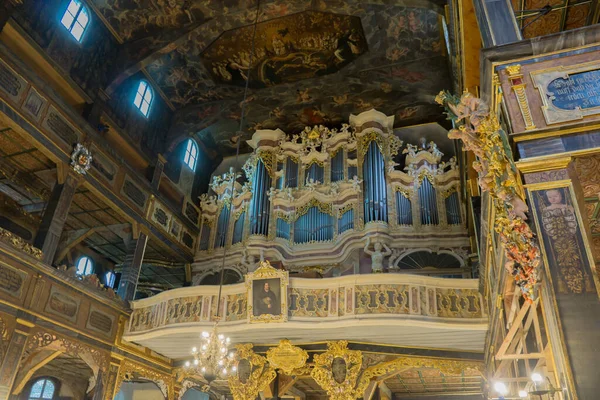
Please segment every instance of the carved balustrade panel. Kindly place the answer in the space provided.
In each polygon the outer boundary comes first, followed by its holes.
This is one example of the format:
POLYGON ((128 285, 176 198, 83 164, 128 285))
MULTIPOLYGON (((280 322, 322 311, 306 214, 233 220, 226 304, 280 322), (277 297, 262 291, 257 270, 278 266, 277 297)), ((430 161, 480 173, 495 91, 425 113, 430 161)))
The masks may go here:
MULTIPOLYGON (((299 320, 330 321, 358 318, 365 315, 406 318, 415 316, 434 319, 485 319, 486 315, 482 308, 482 298, 478 291, 476 280, 421 277, 406 275, 390 275, 386 274, 337 277, 319 280, 296 278, 290 278, 287 293, 287 313, 289 321, 299 320)), ((218 286, 198 286, 171 290, 167 293, 134 302, 127 334, 140 333, 163 327, 192 323, 209 326, 213 324, 217 309, 218 286)), ((248 324, 248 293, 245 284, 227 285, 221 301, 221 325, 248 324)))

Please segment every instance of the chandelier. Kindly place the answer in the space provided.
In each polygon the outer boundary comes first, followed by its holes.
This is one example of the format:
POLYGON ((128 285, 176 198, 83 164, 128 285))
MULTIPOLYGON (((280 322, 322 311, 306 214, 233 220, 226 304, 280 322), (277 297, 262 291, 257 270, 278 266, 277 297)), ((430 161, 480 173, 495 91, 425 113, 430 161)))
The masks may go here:
MULTIPOLYGON (((215 324, 212 332, 202 332, 200 336, 200 343, 198 347, 192 347, 193 362, 187 361, 185 364, 186 369, 196 375, 202 375, 209 385, 218 378, 223 379, 229 374, 236 372, 236 364, 234 352, 228 353, 228 347, 231 340, 218 332, 217 326, 220 319, 221 301, 227 246, 223 246, 223 255, 220 273, 219 288, 217 299, 217 305, 215 319, 215 324)), ((255 47, 256 31, 259 18, 261 1, 257 0, 256 11, 251 47, 250 58, 246 75, 246 82, 241 109, 239 131, 238 129, 239 137, 237 141, 235 161, 235 166, 238 165, 240 150, 241 137, 243 134, 243 128, 246 103, 248 92, 252 64, 255 51, 255 47)), ((236 175, 234 174, 231 180, 231 201, 229 203, 229 214, 230 216, 233 205, 234 190, 236 181, 236 175)), ((225 237, 219 238, 224 241, 225 237)), ((225 231, 222 235, 226 235, 225 231)))
POLYGON ((234 355, 232 352, 228 353, 228 347, 231 339, 219 333, 216 325, 211 333, 205 331, 201 333, 199 346, 191 349, 193 357, 193 362, 187 361, 185 364, 186 368, 193 368, 197 374, 202 375, 209 385, 213 381, 218 378, 224 379, 229 373, 237 371, 234 362, 234 355))

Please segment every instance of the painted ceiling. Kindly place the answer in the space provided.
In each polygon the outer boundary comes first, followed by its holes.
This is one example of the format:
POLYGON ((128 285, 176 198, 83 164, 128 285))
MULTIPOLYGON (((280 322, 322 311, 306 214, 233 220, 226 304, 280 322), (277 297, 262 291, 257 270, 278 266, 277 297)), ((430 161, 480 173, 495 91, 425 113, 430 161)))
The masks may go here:
POLYGON ((256 15, 256 0, 92 0, 98 12, 125 43, 148 41, 148 37, 156 38, 176 36, 175 31, 187 31, 185 39, 145 67, 145 72, 156 84, 164 97, 176 111, 175 121, 170 133, 171 143, 194 134, 213 155, 232 155, 238 138, 242 106, 245 112, 243 134, 246 140, 255 129, 281 129, 288 133, 299 132, 304 126, 319 124, 335 126, 348 121, 349 115, 375 108, 396 118, 395 126, 407 126, 441 119, 441 111, 432 101, 439 90, 449 88, 451 82, 441 21, 443 0, 327 0, 261 0, 247 99, 243 101, 256 15))

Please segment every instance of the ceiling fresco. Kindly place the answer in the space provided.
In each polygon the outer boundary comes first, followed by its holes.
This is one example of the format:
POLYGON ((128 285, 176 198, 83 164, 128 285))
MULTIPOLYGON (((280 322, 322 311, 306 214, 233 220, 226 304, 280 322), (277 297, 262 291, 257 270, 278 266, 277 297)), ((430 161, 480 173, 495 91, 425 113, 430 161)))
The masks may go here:
MULTIPOLYGON (((250 71, 249 91, 244 105, 243 97, 256 10, 256 0, 188 0, 184 2, 171 0, 92 0, 97 10, 125 42, 135 41, 170 30, 191 30, 185 40, 144 68, 176 112, 169 139, 172 143, 193 134, 213 156, 233 154, 238 140, 242 105, 244 109, 243 140, 247 140, 255 129, 281 129, 288 133, 298 132, 306 125, 321 124, 335 126, 348 121, 349 115, 375 108, 396 118, 395 127, 440 120, 441 112, 433 100, 436 93, 451 86, 447 56, 441 22, 444 0, 329 0, 261 1, 253 66, 250 71)), ((242 151, 249 151, 242 140, 242 151)))
POLYGON ((225 32, 203 52, 202 57, 206 69, 211 71, 213 79, 218 82, 244 86, 250 76, 249 87, 258 88, 316 77, 336 72, 362 54, 367 50, 366 40, 363 34, 360 18, 348 16, 308 11, 263 22, 257 25, 253 56, 247 44, 252 42, 254 34, 254 26, 247 26, 225 32))

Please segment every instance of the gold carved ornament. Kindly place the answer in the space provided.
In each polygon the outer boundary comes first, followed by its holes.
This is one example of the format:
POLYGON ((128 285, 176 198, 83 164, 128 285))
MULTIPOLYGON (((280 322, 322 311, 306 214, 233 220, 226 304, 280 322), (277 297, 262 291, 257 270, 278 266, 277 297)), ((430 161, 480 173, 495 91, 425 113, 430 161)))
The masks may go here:
POLYGON ((366 134, 360 137, 359 142, 358 140, 359 158, 362 160, 368 151, 370 142, 375 141, 382 155, 384 154, 384 146, 385 144, 383 139, 379 133, 375 131, 371 131, 366 134))
POLYGON ((307 213, 309 209, 316 206, 321 212, 329 215, 333 216, 333 209, 332 204, 328 203, 323 203, 316 199, 317 198, 312 198, 311 200, 296 209, 296 212, 294 218, 296 220, 307 213))
POLYGON ((311 372, 311 376, 320 387, 325 390, 330 398, 336 400, 353 400, 362 396, 364 392, 364 388, 357 388, 357 385, 362 366, 362 352, 357 350, 351 350, 347 348, 348 342, 344 340, 335 342, 327 342, 327 352, 313 356, 314 366, 311 372), (335 359, 342 359, 345 364, 345 376, 341 379, 336 379, 333 370, 333 364, 335 359))
POLYGON ((292 345, 290 341, 286 339, 282 339, 277 347, 272 348, 267 351, 267 359, 273 368, 282 370, 287 375, 291 375, 294 371, 304 367, 308 358, 308 353, 304 350, 298 347, 292 345))
POLYGON ((276 155, 274 151, 270 150, 262 150, 260 149, 256 151, 257 161, 260 159, 265 167, 269 176, 273 178, 275 176, 276 162, 276 155))
POLYGON ((281 322, 286 322, 288 318, 287 295, 289 276, 287 271, 277 269, 271 266, 269 260, 259 261, 259 266, 254 272, 246 273, 245 280, 247 292, 247 313, 250 323, 254 323, 258 322, 262 323, 281 322), (254 293, 253 292, 253 281, 260 279, 279 279, 280 285, 280 293, 281 311, 280 315, 264 314, 255 317, 253 310, 254 306, 252 301, 254 293))
POLYGON ((260 392, 265 390, 266 387, 272 382, 276 375, 275 369, 267 364, 267 359, 260 355, 254 353, 252 344, 237 344, 236 363, 237 373, 228 377, 228 383, 234 400, 255 400, 260 392), (240 378, 241 371, 239 366, 244 359, 249 367, 249 373, 247 377, 240 378))
POLYGON ((23 252, 39 260, 43 259, 43 252, 39 249, 28 243, 20 237, 0 227, 0 240, 10 245, 14 248, 23 252))
POLYGON ((115 384, 114 394, 110 397, 108 392, 106 398, 110 399, 118 394, 124 381, 131 381, 138 378, 144 378, 150 380, 156 384, 164 395, 166 399, 174 399, 174 379, 172 375, 158 372, 146 366, 125 360, 120 366, 115 384))
POLYGON ((342 218, 343 215, 347 212, 351 210, 356 210, 357 203, 349 203, 339 209, 338 212, 338 219, 342 218))
POLYGON ((448 138, 461 140, 465 150, 473 152, 477 158, 472 167, 478 172, 478 183, 482 191, 488 192, 496 204, 496 214, 494 224, 504 248, 507 261, 505 267, 509 274, 513 276, 523 295, 529 302, 536 299, 540 280, 539 276, 540 256, 539 246, 534 239, 534 233, 525 221, 528 208, 518 189, 516 173, 512 152, 507 141, 506 136, 495 115, 490 114, 489 107, 481 100, 466 91, 460 98, 442 90, 435 100, 446 108, 446 113, 456 128, 449 131, 448 138))

